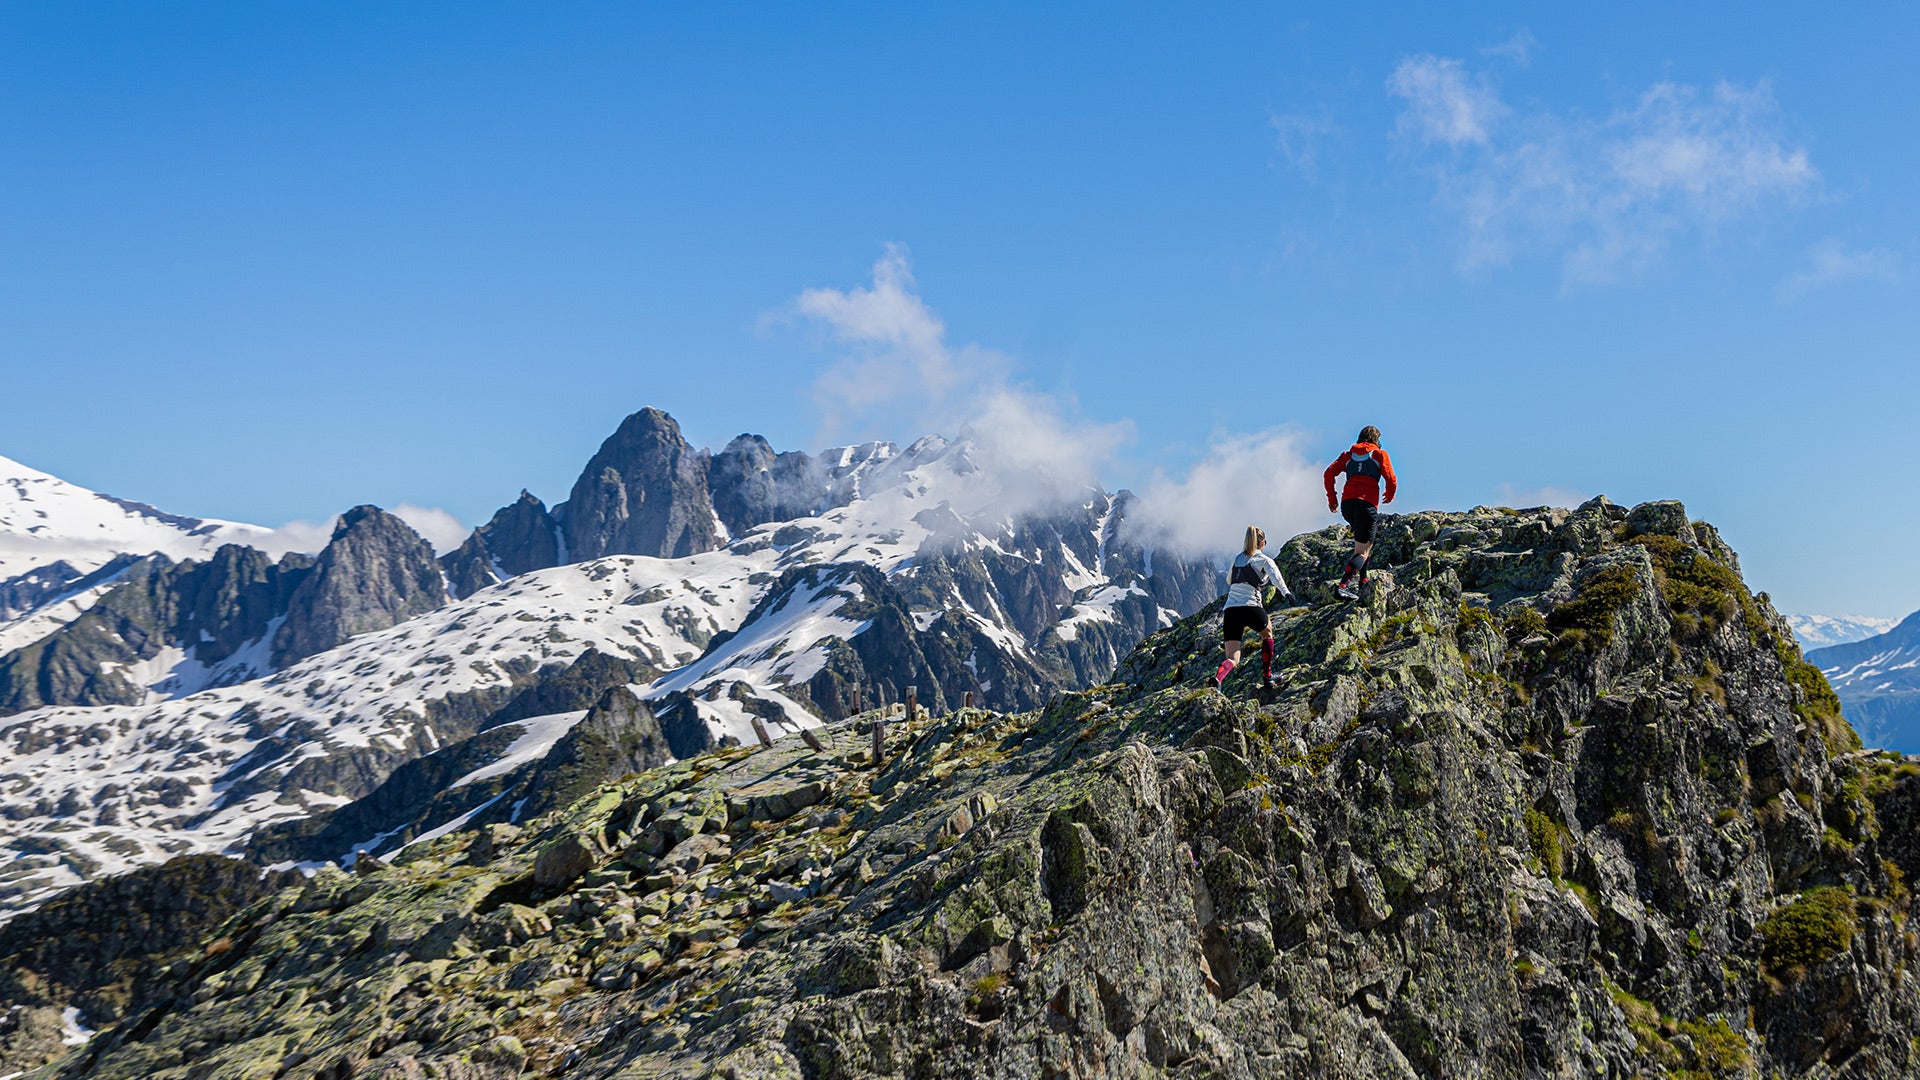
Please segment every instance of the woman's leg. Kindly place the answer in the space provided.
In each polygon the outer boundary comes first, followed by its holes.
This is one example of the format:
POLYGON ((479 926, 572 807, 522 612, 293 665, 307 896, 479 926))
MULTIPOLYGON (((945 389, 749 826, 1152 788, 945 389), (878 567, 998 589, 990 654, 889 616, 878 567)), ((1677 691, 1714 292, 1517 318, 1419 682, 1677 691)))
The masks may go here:
POLYGON ((1224 680, 1237 664, 1242 650, 1242 642, 1237 639, 1225 642, 1226 658, 1216 671, 1216 686, 1224 685, 1224 680))

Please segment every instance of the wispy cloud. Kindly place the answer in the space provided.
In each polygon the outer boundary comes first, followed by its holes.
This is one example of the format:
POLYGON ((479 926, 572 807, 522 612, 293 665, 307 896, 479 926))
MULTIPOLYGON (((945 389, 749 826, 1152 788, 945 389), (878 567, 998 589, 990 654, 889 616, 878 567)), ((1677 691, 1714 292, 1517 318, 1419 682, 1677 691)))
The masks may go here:
POLYGON ((1522 68, 1530 68, 1533 55, 1542 47, 1538 39, 1526 27, 1521 27, 1502 42, 1479 49, 1482 56, 1507 60, 1522 68))
POLYGON ((1399 119, 1399 131, 1427 143, 1458 147, 1490 144, 1492 130, 1510 111, 1486 80, 1469 75, 1461 61, 1426 54, 1403 60, 1388 80, 1388 90, 1407 102, 1399 119))
POLYGON ((249 545, 264 551, 276 558, 288 552, 316 554, 327 546, 338 521, 338 516, 323 521, 295 520, 285 523, 263 537, 248 541, 249 545))
POLYGON ((1884 249, 1849 250, 1840 240, 1828 239, 1808 248, 1805 266, 1778 285, 1777 293, 1783 299, 1792 299, 1810 291, 1841 283, 1864 280, 1892 281, 1897 279, 1899 266, 1897 254, 1884 249))
POLYGON ((872 268, 872 284, 845 289, 811 288, 800 293, 791 312, 825 332, 845 353, 817 378, 814 390, 829 438, 865 428, 896 434, 938 431, 969 437, 993 465, 1008 475, 1047 476, 1063 491, 1098 483, 1101 470, 1134 434, 1130 422, 1098 423, 1081 418, 1070 396, 1042 392, 1014 378, 1015 363, 1003 353, 973 344, 951 344, 943 321, 919 294, 906 246, 890 243, 872 268))
POLYGON ((1318 181, 1319 144, 1328 136, 1338 132, 1338 126, 1326 115, 1306 112, 1270 112, 1269 121, 1274 132, 1275 146, 1288 165, 1310 182, 1318 181))
POLYGON ((402 503, 392 508, 391 513, 403 520, 432 545, 437 554, 444 554, 457 548, 465 541, 472 530, 451 513, 441 508, 421 506, 409 503, 402 503))
POLYGON ((1633 103, 1597 120, 1546 111, 1519 112, 1503 102, 1494 82, 1454 59, 1422 55, 1403 60, 1386 83, 1387 92, 1403 100, 1397 132, 1427 164, 1436 185, 1435 202, 1457 219, 1463 233, 1459 264, 1466 272, 1498 267, 1528 254, 1558 257, 1568 282, 1608 282, 1630 277, 1658 259, 1683 237, 1708 235, 1734 221, 1798 201, 1817 189, 1821 178, 1804 149, 1791 145, 1768 84, 1720 83, 1705 89, 1667 81, 1650 86, 1633 103))
MULTIPOLYGON (((322 521, 296 520, 285 523, 263 537, 248 541, 249 545, 276 557, 291 551, 317 555, 330 542, 339 520, 337 515, 322 521)), ((445 509, 403 503, 391 508, 390 512, 404 521, 432 545, 436 554, 443 554, 460 546, 471 530, 445 509)))
POLYGON ((1234 550, 1248 524, 1260 525, 1277 544, 1299 533, 1322 527, 1335 519, 1326 513, 1321 468, 1307 457, 1307 437, 1299 431, 1281 428, 1249 435, 1220 435, 1213 439, 1206 454, 1181 477, 1157 474, 1142 486, 1139 510, 1130 521, 1136 539, 1194 556, 1218 555, 1234 550))

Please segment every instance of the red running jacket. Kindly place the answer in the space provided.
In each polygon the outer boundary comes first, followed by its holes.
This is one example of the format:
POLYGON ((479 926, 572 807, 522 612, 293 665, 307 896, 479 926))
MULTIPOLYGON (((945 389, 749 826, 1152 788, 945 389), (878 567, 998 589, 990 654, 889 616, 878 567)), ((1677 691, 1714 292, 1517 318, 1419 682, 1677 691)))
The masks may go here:
POLYGON ((1369 443, 1356 443, 1349 451, 1345 452, 1325 470, 1324 479, 1326 493, 1330 501, 1334 501, 1336 478, 1343 472, 1348 475, 1341 499, 1361 499, 1377 507, 1383 502, 1391 502, 1395 496, 1397 480, 1388 454, 1376 445, 1369 443), (1384 494, 1379 490, 1382 477, 1385 483, 1384 494))

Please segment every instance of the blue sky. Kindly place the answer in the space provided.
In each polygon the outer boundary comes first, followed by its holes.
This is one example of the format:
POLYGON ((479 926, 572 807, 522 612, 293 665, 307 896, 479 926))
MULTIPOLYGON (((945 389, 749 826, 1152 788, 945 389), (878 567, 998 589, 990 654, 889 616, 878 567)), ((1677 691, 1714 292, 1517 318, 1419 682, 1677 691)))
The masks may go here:
MULTIPOLYGON (((552 503, 625 412, 663 406, 707 446, 755 430, 785 449, 998 421, 1116 485, 1189 492, 1223 476, 1299 499, 1302 470, 1337 452, 1364 422, 1384 427, 1412 509, 1587 494, 1682 498, 1741 549, 1750 580, 1790 611, 1900 615, 1920 606, 1920 566, 1901 539, 1920 530, 1907 467, 1920 453, 1914 417, 1920 93, 1908 70, 1920 9, 1509 5, 1315 12, 1295 7, 708 5, 43 5, 0 6, 0 365, 8 393, 0 452, 89 486, 183 512, 264 522, 321 518, 360 501, 438 506, 474 524, 526 486, 552 503)), ((1322 524, 1310 494, 1281 520, 1322 524)))

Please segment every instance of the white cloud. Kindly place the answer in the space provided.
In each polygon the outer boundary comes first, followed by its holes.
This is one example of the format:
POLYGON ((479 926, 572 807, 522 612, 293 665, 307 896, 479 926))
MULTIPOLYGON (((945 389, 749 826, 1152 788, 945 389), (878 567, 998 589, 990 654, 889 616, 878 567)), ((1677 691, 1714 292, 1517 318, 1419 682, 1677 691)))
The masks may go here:
POLYGON ((471 530, 449 512, 439 508, 403 503, 394 507, 390 512, 404 521, 432 545, 436 554, 444 554, 457 548, 465 541, 471 530))
MULTIPOLYGON (((263 537, 247 541, 249 545, 262 550, 276 558, 288 552, 318 554, 330 542, 339 520, 338 515, 323 521, 296 520, 285 523, 263 537)), ((403 503, 389 511, 405 522, 432 545, 437 555, 453 550, 463 543, 470 531, 452 514, 442 509, 403 503)))
POLYGON ((1521 68, 1530 68, 1533 54, 1541 48, 1541 42, 1526 28, 1522 27, 1501 42, 1481 49, 1480 53, 1485 56, 1509 60, 1521 68))
POLYGON ((263 537, 248 541, 249 545, 264 551, 276 559, 288 552, 316 554, 327 546, 338 521, 338 515, 322 522, 295 520, 285 523, 263 537))
POLYGON ((1442 143, 1452 147, 1489 144, 1493 127, 1510 111, 1485 81, 1469 77, 1460 61, 1425 54, 1402 60, 1388 80, 1388 90, 1408 102, 1399 119, 1400 130, 1427 143, 1442 143))
POLYGON ((1781 283, 1777 290, 1782 299, 1789 299, 1815 289, 1846 282, 1873 279, 1884 281, 1896 280, 1898 273, 1898 258, 1893 252, 1877 248, 1851 252, 1839 240, 1829 239, 1808 248, 1806 266, 1781 283))
POLYGON ((1497 490, 1495 505, 1519 509, 1526 509, 1543 506, 1574 508, 1589 500, 1592 496, 1579 490, 1553 485, 1523 489, 1508 483, 1502 483, 1497 490))
POLYGON ((1270 550, 1296 534, 1333 524, 1335 517, 1327 513, 1321 467, 1306 457, 1306 436, 1290 429, 1275 429, 1251 435, 1220 435, 1211 442, 1207 453, 1181 478, 1157 474, 1141 489, 1139 506, 1130 523, 1139 542, 1164 546, 1190 556, 1223 556, 1237 550, 1247 524, 1260 525, 1271 539, 1270 550))
POLYGON ((799 294, 792 311, 827 332, 832 340, 849 351, 817 378, 813 394, 822 409, 827 438, 843 437, 849 429, 875 428, 893 435, 943 431, 972 439, 986 464, 1009 480, 1023 475, 1029 486, 1038 479, 1045 491, 1027 491, 1025 498, 1054 497, 1099 482, 1099 472, 1118 447, 1132 439, 1131 423, 1094 423, 1080 418, 1071 398, 1039 392, 1013 378, 1014 363, 1007 355, 974 344, 951 345, 943 321, 918 294, 906 247, 890 243, 874 266, 872 285, 848 289, 810 288, 799 294))
POLYGON ((1653 263, 1683 236, 1709 234, 1744 216, 1799 200, 1817 188, 1821 178, 1804 150, 1790 144, 1768 85, 1720 83, 1707 90, 1666 81, 1646 89, 1632 104, 1598 120, 1543 111, 1517 113, 1502 102, 1490 83, 1469 73, 1460 61, 1424 55, 1404 59, 1387 82, 1388 92, 1404 100, 1398 131, 1421 148, 1446 147, 1428 162, 1436 184, 1436 200, 1462 227, 1461 268, 1470 271, 1499 266, 1532 253, 1558 257, 1568 282, 1604 282, 1625 278, 1653 263))

